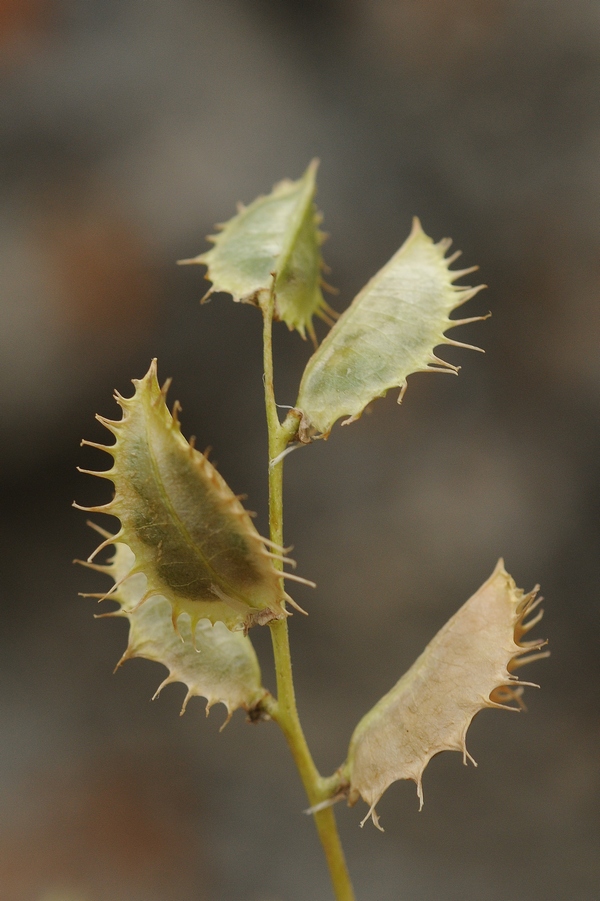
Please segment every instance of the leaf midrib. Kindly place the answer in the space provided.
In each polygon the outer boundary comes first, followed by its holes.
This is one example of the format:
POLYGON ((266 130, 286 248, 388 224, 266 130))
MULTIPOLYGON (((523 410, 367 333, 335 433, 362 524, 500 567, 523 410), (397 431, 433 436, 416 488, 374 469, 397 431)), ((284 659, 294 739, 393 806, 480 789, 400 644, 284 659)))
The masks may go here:
MULTIPOLYGON (((232 594, 250 607, 254 607, 250 601, 240 592, 233 588, 227 580, 220 576, 207 560, 200 546, 192 538, 170 500, 167 490, 161 475, 157 459, 153 451, 148 424, 145 424, 146 441, 150 463, 160 495, 167 510, 171 515, 173 521, 179 533, 192 552, 211 575, 214 576, 214 580, 222 589, 227 589, 224 593, 232 594)), ((222 599, 214 597, 217 602, 222 599)))

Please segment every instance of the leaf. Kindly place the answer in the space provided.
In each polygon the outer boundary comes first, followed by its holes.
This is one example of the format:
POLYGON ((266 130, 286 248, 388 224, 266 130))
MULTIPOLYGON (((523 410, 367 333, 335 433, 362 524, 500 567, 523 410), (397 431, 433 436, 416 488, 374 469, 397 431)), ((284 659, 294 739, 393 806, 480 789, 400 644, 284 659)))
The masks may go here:
POLYGON ((466 734, 473 717, 483 708, 520 709, 522 687, 533 683, 519 682, 513 671, 523 665, 548 654, 540 652, 544 640, 522 642, 523 635, 542 618, 541 610, 531 621, 523 622, 542 599, 535 600, 537 588, 528 594, 517 588, 500 560, 491 576, 438 633, 410 669, 359 723, 351 739, 345 770, 350 783, 349 803, 354 804, 360 795, 368 804, 374 824, 380 828, 375 806, 389 785, 400 779, 412 779, 416 784, 422 808, 422 774, 432 757, 444 750, 461 751, 465 765, 468 757, 475 765, 466 748, 466 734), (508 706, 511 700, 519 706, 508 706))
MULTIPOLYGON (((136 558, 129 575, 142 573, 148 582, 140 604, 154 595, 163 595, 171 604, 173 623, 183 612, 189 615, 193 632, 200 620, 221 621, 230 629, 245 628, 287 616, 283 600, 292 601, 282 588, 281 578, 299 578, 276 571, 271 559, 288 560, 268 551, 239 500, 206 457, 194 449, 182 435, 177 417, 177 402, 172 416, 165 403, 165 392, 159 388, 155 360, 143 380, 133 380, 136 391, 131 398, 115 397, 124 412, 121 421, 112 421, 97 417, 116 437, 115 444, 108 446, 86 442, 111 454, 114 460, 112 468, 104 472, 89 473, 114 481, 115 498, 106 505, 79 509, 110 514, 120 519, 121 528, 113 540, 128 545, 136 558)), ((102 543, 95 553, 112 540, 102 543)))
MULTIPOLYGON (((249 711, 258 704, 266 692, 261 686, 261 675, 257 658, 249 638, 238 632, 232 632, 221 622, 212 624, 204 618, 197 623, 193 638, 189 615, 183 614, 177 622, 177 630, 173 626, 171 605, 166 598, 157 595, 140 605, 145 592, 145 577, 140 573, 128 576, 135 564, 133 552, 127 545, 115 542, 115 554, 107 565, 94 567, 110 576, 119 587, 109 597, 120 604, 120 609, 103 616, 123 616, 129 620, 129 639, 127 648, 118 666, 128 659, 140 657, 155 661, 167 667, 169 674, 156 691, 154 698, 158 696, 163 687, 169 683, 183 682, 188 690, 181 711, 182 715, 190 698, 194 696, 201 696, 207 699, 206 713, 216 703, 224 703, 228 712, 227 722, 234 711, 241 707, 249 711)), ((112 536, 102 530, 103 537, 112 540, 112 536)))
POLYGON ((214 245, 212 249, 194 258, 179 262, 203 264, 207 267, 206 278, 214 283, 205 298, 216 292, 230 293, 234 300, 259 304, 266 302, 273 287, 275 292, 275 316, 304 337, 307 329, 314 341, 313 314, 329 321, 333 312, 325 302, 321 290, 321 270, 323 266, 320 249, 324 236, 318 227, 321 220, 314 203, 318 162, 314 160, 299 181, 284 180, 274 186, 272 193, 258 198, 247 207, 241 206, 237 215, 220 227, 220 233, 209 238, 214 245))
POLYGON ((315 431, 327 437, 334 423, 342 416, 350 417, 343 424, 355 421, 374 398, 385 395, 390 388, 399 387, 401 403, 410 373, 425 371, 458 373, 458 368, 436 356, 433 351, 440 343, 481 350, 447 338, 444 333, 447 329, 486 317, 455 320, 449 318, 450 312, 472 297, 485 286, 470 288, 452 286, 455 280, 474 270, 450 271, 448 267, 458 254, 444 259, 451 242, 445 239, 436 244, 422 231, 419 220, 415 218, 410 236, 394 256, 364 287, 327 335, 306 366, 296 406, 304 414, 299 436, 307 442, 315 431))

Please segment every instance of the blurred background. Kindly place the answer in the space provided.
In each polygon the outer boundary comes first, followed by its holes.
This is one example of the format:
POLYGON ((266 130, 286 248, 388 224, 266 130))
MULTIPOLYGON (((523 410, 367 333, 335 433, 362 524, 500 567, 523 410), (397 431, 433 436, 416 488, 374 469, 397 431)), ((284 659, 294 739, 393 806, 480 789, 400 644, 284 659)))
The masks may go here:
MULTIPOLYGON (((148 701, 164 674, 160 666, 139 659, 110 675, 127 642, 124 621, 94 621, 95 604, 76 595, 107 584, 70 563, 92 551, 97 539, 70 504, 106 501, 109 487, 74 470, 109 463, 78 441, 103 438, 92 414, 119 415, 111 391, 127 393, 157 355, 161 379, 173 375, 185 433, 208 446, 233 491, 246 493, 266 532, 266 439, 262 410, 260 315, 222 295, 200 309, 204 270, 174 264, 207 248, 204 235, 282 177, 298 178, 312 157, 321 158, 318 200, 330 238, 324 249, 339 311, 406 238, 414 214, 436 240, 449 234, 490 288, 468 304, 468 316, 493 310, 493 318, 453 334, 486 347, 486 357, 449 347, 445 357, 463 367, 458 379, 413 375, 401 409, 391 394, 354 425, 292 455, 286 463, 286 534, 302 573, 319 587, 293 591, 310 616, 292 618, 291 629, 300 712, 319 767, 329 773, 342 762, 355 723, 414 660, 436 631, 490 574, 500 554, 521 588, 541 582, 548 613, 536 633, 550 636, 552 655, 524 675, 544 686, 527 692, 528 715, 482 712, 469 731, 469 748, 480 768, 464 768, 457 753, 434 758, 424 777, 425 807, 420 815, 413 783, 396 783, 378 806, 386 834, 358 826, 365 807, 337 812, 358 896, 363 901, 598 901, 600 869, 599 685, 600 327, 600 4, 586 0, 320 0, 101 0, 1 0, 0 5, 0 193, 0 363, 2 590, 0 725, 0 901, 327 901, 328 876, 288 751, 274 724, 247 725, 239 712, 221 735, 222 707, 205 720, 200 699, 178 718, 184 687, 170 685, 153 705, 148 701)), ((311 347, 279 325, 276 340, 278 402, 292 404, 311 347)), ((268 686, 273 686, 267 633, 253 630, 268 686)))

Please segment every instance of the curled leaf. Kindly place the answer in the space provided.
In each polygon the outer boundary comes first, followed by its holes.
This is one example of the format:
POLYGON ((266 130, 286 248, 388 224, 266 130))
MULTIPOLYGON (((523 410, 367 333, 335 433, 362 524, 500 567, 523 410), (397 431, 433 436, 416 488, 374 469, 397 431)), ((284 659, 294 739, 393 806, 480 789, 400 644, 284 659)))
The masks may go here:
POLYGON ((415 218, 410 236, 394 256, 365 286, 329 332, 306 366, 296 406, 304 414, 299 436, 305 441, 315 432, 328 435, 334 423, 342 416, 350 417, 343 424, 355 421, 374 398, 385 395, 390 388, 399 387, 401 402, 409 374, 422 371, 457 372, 458 368, 435 356, 434 349, 441 343, 471 348, 444 335, 447 329, 486 317, 451 320, 448 315, 484 287, 470 288, 453 286, 454 281, 472 270, 450 271, 448 267, 458 254, 444 258, 451 242, 445 239, 436 244, 422 231, 419 220, 415 218))
POLYGON ((350 782, 349 801, 352 805, 360 796, 368 803, 374 824, 379 826, 375 806, 388 786, 401 778, 415 781, 422 807, 422 774, 432 757, 444 750, 461 751, 464 762, 473 761, 466 749, 466 734, 473 717, 483 708, 518 709, 523 706, 520 699, 524 684, 513 673, 518 667, 548 654, 539 650, 546 643, 542 640, 522 642, 523 635, 541 619, 541 610, 532 620, 524 621, 542 599, 535 600, 537 588, 528 594, 517 588, 500 560, 492 575, 437 634, 411 668, 359 723, 352 737, 344 770, 350 782))
POLYGON ((213 284, 206 297, 215 292, 230 293, 235 301, 250 302, 260 305, 266 301, 272 288, 275 293, 275 317, 285 322, 291 330, 296 328, 304 338, 306 330, 314 338, 312 318, 315 314, 328 321, 332 312, 322 296, 321 270, 323 265, 320 250, 324 237, 318 226, 321 220, 314 203, 318 161, 313 161, 299 181, 284 180, 277 184, 269 195, 258 198, 247 207, 241 206, 237 215, 220 227, 219 233, 208 239, 215 245, 212 249, 194 258, 179 262, 203 264, 208 268, 206 276, 213 284))
MULTIPOLYGON (((110 576, 118 587, 110 597, 119 603, 120 609, 105 616, 125 616, 129 622, 129 638, 127 648, 118 665, 131 658, 140 657, 155 661, 167 667, 169 673, 155 693, 156 698, 165 685, 176 682, 184 683, 187 690, 181 713, 183 713, 191 696, 201 696, 207 699, 207 713, 215 703, 224 703, 229 717, 239 707, 250 710, 264 697, 258 660, 249 638, 238 632, 231 632, 221 621, 213 625, 206 619, 198 621, 193 636, 189 615, 182 615, 177 622, 177 629, 173 626, 171 606, 165 597, 155 596, 140 605, 146 589, 145 577, 140 573, 129 576, 135 562, 133 553, 126 544, 115 543, 115 554, 106 566, 95 566, 110 576)), ((107 540, 113 537, 103 531, 107 540)))
POLYGON ((207 619, 213 624, 221 620, 230 629, 247 628, 287 615, 282 602, 290 599, 281 586, 281 574, 273 567, 272 558, 285 559, 268 551, 239 500, 205 456, 194 449, 183 437, 177 417, 177 403, 171 416, 157 380, 154 360, 146 376, 133 382, 136 390, 131 399, 115 395, 123 411, 122 420, 112 421, 97 417, 115 436, 115 443, 109 446, 95 445, 114 457, 111 470, 90 473, 114 481, 115 498, 107 505, 79 509, 110 514, 119 518, 122 527, 113 540, 127 545, 134 554, 135 561, 128 577, 142 573, 147 583, 140 604, 155 595, 163 595, 171 605, 173 622, 184 612, 190 616, 192 633, 200 620, 207 619))

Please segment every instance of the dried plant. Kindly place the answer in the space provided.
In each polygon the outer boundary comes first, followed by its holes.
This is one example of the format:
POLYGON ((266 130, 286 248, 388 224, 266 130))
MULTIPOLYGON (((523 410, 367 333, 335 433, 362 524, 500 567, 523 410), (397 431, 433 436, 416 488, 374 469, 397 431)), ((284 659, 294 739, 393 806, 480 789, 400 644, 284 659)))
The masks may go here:
POLYGON ((165 664, 169 674, 159 687, 178 681, 188 687, 183 709, 192 695, 205 696, 208 708, 221 701, 231 713, 242 707, 252 722, 271 718, 282 728, 304 784, 338 901, 351 901, 354 896, 331 805, 346 797, 350 806, 362 798, 375 825, 380 826, 375 806, 388 786, 398 779, 414 779, 422 806, 422 774, 431 757, 444 750, 459 750, 467 763, 466 733, 473 718, 484 707, 519 710, 524 685, 514 674, 519 666, 544 656, 544 640, 522 641, 525 634, 543 615, 529 616, 540 601, 518 589, 500 561, 488 580, 441 629, 411 668, 356 726, 345 761, 331 777, 321 777, 313 761, 298 718, 292 677, 287 620, 296 604, 284 588, 285 580, 308 582, 283 567, 296 565, 286 555, 283 536, 282 478, 284 458, 291 448, 326 437, 341 416, 345 426, 359 418, 366 406, 395 386, 401 402, 412 372, 458 372, 458 368, 435 355, 439 345, 470 346, 446 337, 449 329, 487 317, 450 319, 451 312, 482 289, 457 286, 453 282, 476 269, 450 270, 458 253, 446 258, 450 240, 433 243, 415 219, 410 236, 388 263, 371 279, 340 318, 323 299, 320 217, 314 202, 317 164, 313 162, 299 181, 283 181, 220 227, 211 250, 185 262, 206 265, 211 290, 257 306, 263 315, 265 400, 269 443, 270 538, 261 538, 241 503, 209 461, 181 434, 176 401, 171 414, 166 404, 167 384, 160 388, 155 360, 130 399, 115 395, 123 416, 115 422, 98 417, 115 438, 111 445, 82 442, 104 450, 114 458, 112 468, 94 474, 114 482, 115 494, 110 504, 80 509, 117 516, 122 527, 113 535, 94 525, 104 539, 85 565, 111 576, 114 585, 100 599, 116 600, 118 608, 103 615, 129 619, 129 642, 121 661, 138 656, 165 664), (296 404, 281 423, 275 401, 271 339, 273 321, 280 320, 315 342, 314 315, 332 327, 305 367, 296 404), (277 696, 265 689, 248 630, 263 626, 271 630, 276 669, 277 696), (106 564, 95 563, 97 553, 114 544, 115 554, 106 564))

